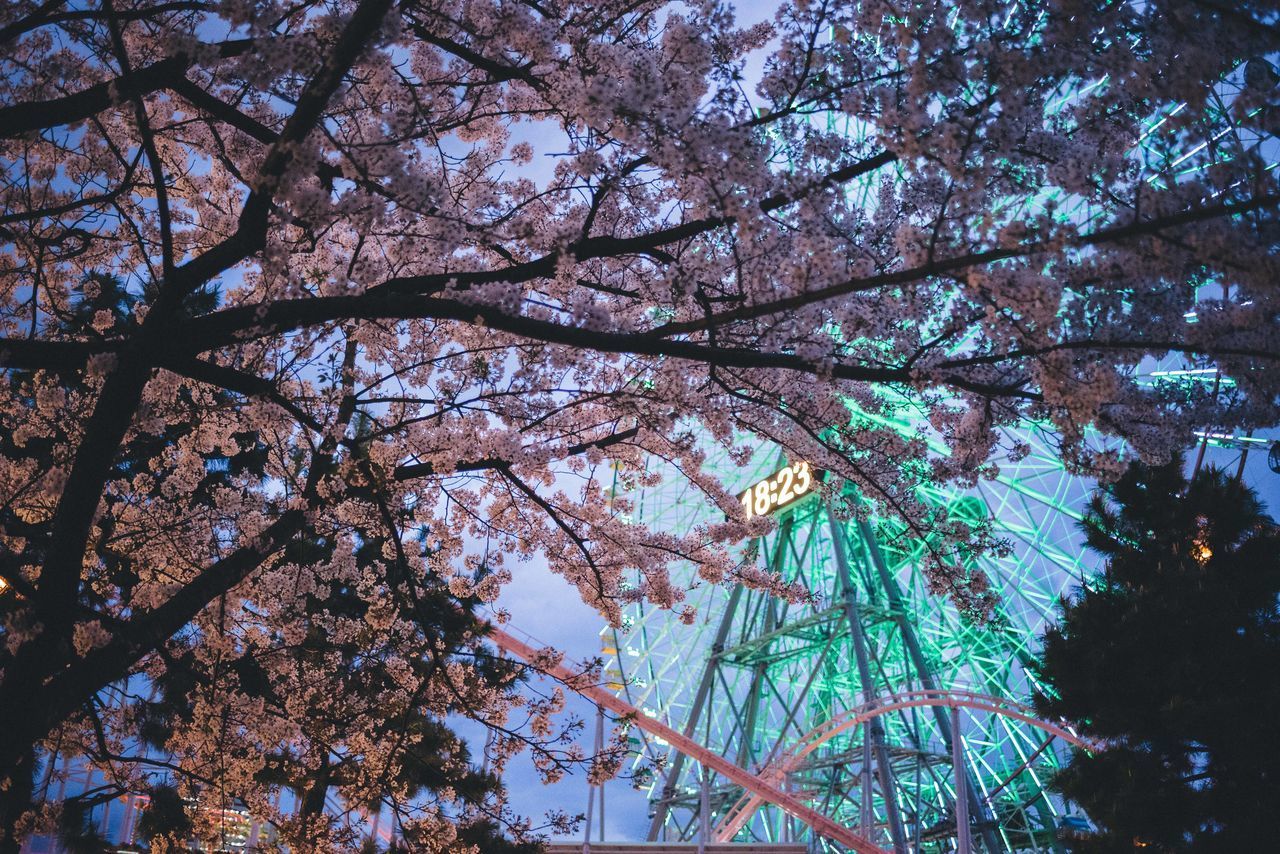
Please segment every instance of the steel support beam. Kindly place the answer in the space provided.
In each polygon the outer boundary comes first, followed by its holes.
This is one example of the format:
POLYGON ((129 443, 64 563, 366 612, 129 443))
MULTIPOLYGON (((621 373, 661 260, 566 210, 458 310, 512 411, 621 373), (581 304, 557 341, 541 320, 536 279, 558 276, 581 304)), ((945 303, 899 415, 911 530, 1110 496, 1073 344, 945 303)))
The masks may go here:
MULTIPOLYGON (((858 671, 863 690, 863 703, 869 703, 878 699, 871 673, 866 641, 856 599, 856 592, 849 569, 844 538, 830 506, 824 508, 830 528, 842 597, 842 602, 854 647, 858 671)), ((903 828, 897 800, 897 787, 886 749, 883 726, 878 718, 866 723, 875 755, 875 763, 885 804, 891 838, 897 854, 907 854, 906 837, 903 828)), ((864 789, 861 801, 865 807, 869 802, 868 792, 864 789)), ((862 818, 864 828, 868 827, 868 816, 862 818)), ((864 770, 868 764, 864 753, 864 770)))
MULTIPOLYGON (((897 621, 908 653, 925 688, 937 691, 938 686, 930 664, 925 657, 907 613, 901 592, 885 561, 873 529, 867 520, 859 518, 858 527, 887 598, 890 611, 897 615, 897 621)), ((966 767, 964 771, 964 789, 968 796, 969 805, 977 815, 982 816, 986 813, 974 783, 966 767)), ((1005 850, 999 839, 985 820, 981 836, 989 854, 999 854, 1005 850)), ((945 710, 935 706, 933 710, 940 731, 946 741, 950 742, 950 720, 945 710)))
MULTIPOLYGON (((691 737, 698 724, 705 703, 713 683, 718 660, 718 651, 723 650, 743 589, 742 585, 736 584, 732 589, 709 656, 687 721, 682 732, 687 737, 691 737)), ((649 829, 648 840, 658 841, 666 821, 672 799, 686 758, 685 754, 673 750, 674 755, 669 769, 649 829)))

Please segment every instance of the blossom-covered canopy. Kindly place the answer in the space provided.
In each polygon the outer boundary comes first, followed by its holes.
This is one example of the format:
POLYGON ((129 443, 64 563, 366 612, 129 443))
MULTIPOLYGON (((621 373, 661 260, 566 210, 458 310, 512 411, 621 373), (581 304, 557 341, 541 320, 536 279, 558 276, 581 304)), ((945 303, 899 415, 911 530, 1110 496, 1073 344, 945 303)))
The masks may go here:
MULTIPOLYGON (((785 587, 734 563, 726 546, 762 529, 700 465, 703 443, 759 434, 915 526, 982 538, 916 499, 921 482, 981 478, 1004 428, 1032 421, 1058 433, 1067 463, 1084 473, 1114 474, 1129 455, 1164 456, 1202 424, 1262 425, 1276 420, 1277 340, 1275 140, 1280 22, 1273 2, 1046 0, 793 0, 768 24, 739 29, 727 3, 644 0, 15 0, 0 10, 0 452, 0 841, 26 826, 36 753, 72 743, 133 787, 148 768, 127 756, 135 703, 97 709, 104 690, 134 675, 194 674, 189 707, 164 738, 170 761, 194 780, 216 765, 223 788, 269 816, 275 758, 309 779, 335 755, 351 773, 333 783, 352 804, 394 794, 406 743, 378 712, 466 713, 500 728, 523 701, 504 670, 477 675, 477 630, 447 616, 493 598, 521 560, 538 557, 612 620, 628 598, 681 608, 667 565, 692 559, 705 580, 785 587), (630 524, 624 492, 646 485, 651 457, 668 460, 725 512, 723 523, 659 533, 630 524), (1143 379, 1143 367, 1170 354, 1219 381, 1169 386, 1143 379), (916 438, 856 416, 905 406, 923 413, 916 438), (931 454, 926 432, 950 450, 931 454)), ((441 786, 438 804, 413 813, 426 838, 456 821, 463 794, 441 786)))

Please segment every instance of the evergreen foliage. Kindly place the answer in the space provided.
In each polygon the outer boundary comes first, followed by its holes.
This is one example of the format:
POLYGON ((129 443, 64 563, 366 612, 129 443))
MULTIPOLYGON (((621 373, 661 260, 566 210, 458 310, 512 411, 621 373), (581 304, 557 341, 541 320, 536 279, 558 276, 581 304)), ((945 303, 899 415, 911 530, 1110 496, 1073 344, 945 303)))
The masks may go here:
POLYGON ((1094 496, 1082 525, 1088 546, 1106 560, 1101 575, 1062 604, 1062 621, 1046 632, 1040 674, 1053 691, 1037 697, 1037 708, 1045 716, 1065 718, 1101 745, 1095 753, 1078 752, 1054 782, 1060 791, 1085 809, 1101 831, 1075 843, 1079 850, 1093 852, 1144 850, 1176 852, 1260 851, 1276 839, 1280 800, 1280 618, 1280 534, 1253 491, 1215 469, 1205 469, 1188 484, 1180 459, 1162 467, 1133 466, 1126 475, 1094 496))

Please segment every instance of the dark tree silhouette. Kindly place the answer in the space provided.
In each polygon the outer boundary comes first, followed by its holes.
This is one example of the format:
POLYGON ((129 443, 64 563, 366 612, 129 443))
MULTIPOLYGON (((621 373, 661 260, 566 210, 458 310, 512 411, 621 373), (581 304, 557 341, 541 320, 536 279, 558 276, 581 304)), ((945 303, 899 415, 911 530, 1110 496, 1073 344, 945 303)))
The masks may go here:
POLYGON ((1036 698, 1041 714, 1068 719, 1103 746, 1095 754, 1078 753, 1055 781, 1060 791, 1088 811, 1101 832, 1077 843, 1079 850, 1103 852, 1142 850, 1178 852, 1257 851, 1275 836, 1280 804, 1280 651, 1280 534, 1253 491, 1214 468, 1203 471, 1188 484, 1181 459, 1162 467, 1133 466, 1121 480, 1095 494, 1082 525, 1089 547, 1106 558, 1103 574, 1063 604, 1062 622, 1046 632, 1040 673, 1055 694, 1036 698))

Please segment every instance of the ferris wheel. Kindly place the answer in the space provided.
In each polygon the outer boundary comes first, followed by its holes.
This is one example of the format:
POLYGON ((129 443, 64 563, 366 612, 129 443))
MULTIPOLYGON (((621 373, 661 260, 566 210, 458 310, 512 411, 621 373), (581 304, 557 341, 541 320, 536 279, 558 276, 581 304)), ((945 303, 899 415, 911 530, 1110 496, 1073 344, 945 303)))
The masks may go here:
MULTIPOLYGON (((1034 684, 1025 665, 1061 594, 1088 575, 1076 534, 1077 511, 1090 485, 1065 472, 1050 440, 1033 431, 1018 438, 1031 444, 1030 455, 1001 461, 1001 475, 970 490, 933 489, 927 497, 952 514, 988 518, 1010 547, 1006 555, 977 558, 999 599, 993 619, 981 624, 963 616, 946 599, 930 594, 922 569, 925 546, 891 519, 839 519, 821 490, 802 487, 799 466, 763 449, 748 470, 712 456, 707 465, 751 500, 759 483, 774 484, 773 499, 756 508, 777 515, 775 532, 744 545, 742 557, 806 587, 813 601, 792 605, 756 590, 698 583, 690 569, 687 598, 699 609, 696 624, 686 627, 664 612, 637 604, 618 629, 602 632, 612 689, 647 716, 666 721, 710 750, 770 781, 819 812, 889 850, 947 851, 966 830, 992 851, 1060 851, 1063 811, 1045 786, 1065 758, 1067 744, 1022 707, 1034 684), (778 483, 791 482, 789 501, 777 501, 778 483), (985 705, 961 701, 981 696, 985 705)), ((710 831, 720 841, 810 839, 808 828, 719 775, 709 775, 675 751, 651 784, 651 839, 696 839, 710 831)), ((637 501, 637 520, 671 531, 709 520, 712 511, 695 488, 672 478, 637 501)), ((638 746, 637 764, 666 753, 667 747, 651 739, 638 746)), ((813 840, 817 850, 837 850, 830 841, 813 840)))
MULTIPOLYGON (((954 517, 987 522, 1008 551, 974 557, 997 599, 993 618, 981 623, 961 614, 947 598, 931 594, 924 561, 929 545, 892 518, 846 519, 835 513, 828 492, 801 486, 804 464, 763 446, 746 468, 711 452, 705 467, 741 494, 750 513, 774 515, 776 530, 742 546, 741 558, 806 587, 813 599, 792 605, 755 589, 701 583, 691 566, 681 579, 698 617, 691 626, 641 602, 626 612, 621 626, 600 633, 610 687, 622 701, 845 828, 879 850, 924 852, 967 851, 970 836, 987 852, 1064 851, 1064 841, 1082 829, 1082 818, 1069 815, 1047 786, 1077 740, 1072 733, 1035 719, 1023 705, 1037 687, 1032 664, 1040 637, 1061 596, 1093 574, 1077 523, 1092 484, 1066 472, 1052 434, 1028 425, 1007 438, 1029 452, 995 457, 1000 474, 971 488, 931 487, 921 496, 954 517)), ((650 840, 807 841, 814 852, 847 850, 725 774, 708 769, 650 733, 635 738, 637 770, 662 759, 650 785, 650 840)), ((659 530, 684 531, 719 514, 695 486, 670 471, 659 486, 635 498, 636 520, 659 530)), ((1136 142, 1135 156, 1154 165, 1149 182, 1195 171, 1210 162, 1204 146, 1237 128, 1223 108, 1219 136, 1183 154, 1181 138, 1159 139, 1164 124, 1187 105, 1169 105, 1136 142)), ((1217 371, 1175 362, 1142 366, 1144 385, 1217 383, 1217 371)), ((1202 443, 1270 451, 1269 464, 1280 472, 1280 447, 1255 438, 1204 434, 1202 443)), ((1056 198, 1056 214, 1084 224, 1100 214, 1082 201, 1056 198)), ((859 140, 868 131, 851 120, 827 115, 827 131, 859 140)), ((845 188, 866 209, 876 205, 876 177, 845 188)), ((1050 200, 1036 195, 1008 201, 1022 213, 1032 213, 1050 200)), ((1087 86, 1048 106, 1052 113, 1088 91, 1087 86)), ((893 427, 913 432, 913 413, 905 410, 893 427)))

